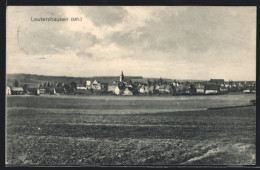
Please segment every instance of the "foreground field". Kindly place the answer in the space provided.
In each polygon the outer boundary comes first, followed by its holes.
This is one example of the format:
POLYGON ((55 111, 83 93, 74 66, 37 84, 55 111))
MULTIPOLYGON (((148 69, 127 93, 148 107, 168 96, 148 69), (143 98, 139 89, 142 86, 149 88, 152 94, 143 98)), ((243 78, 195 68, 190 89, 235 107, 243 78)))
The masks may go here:
POLYGON ((250 165, 255 163, 255 125, 256 111, 254 106, 228 109, 212 110, 195 110, 209 106, 215 107, 214 103, 220 104, 229 101, 234 105, 241 104, 248 104, 247 101, 253 96, 240 96, 231 101, 231 98, 223 99, 214 97, 207 100, 203 98, 192 99, 188 98, 171 99, 135 100, 130 99, 126 100, 95 98, 70 98, 62 97, 58 98, 38 97, 13 97, 7 98, 7 119, 6 124, 7 130, 6 147, 7 145, 6 163, 10 165, 191 165, 226 165, 235 164, 250 165), (193 107, 187 108, 194 111, 185 111, 185 107, 181 111, 175 110, 172 106, 188 106, 185 102, 195 103, 193 107), (195 106, 196 102, 202 105, 195 106))

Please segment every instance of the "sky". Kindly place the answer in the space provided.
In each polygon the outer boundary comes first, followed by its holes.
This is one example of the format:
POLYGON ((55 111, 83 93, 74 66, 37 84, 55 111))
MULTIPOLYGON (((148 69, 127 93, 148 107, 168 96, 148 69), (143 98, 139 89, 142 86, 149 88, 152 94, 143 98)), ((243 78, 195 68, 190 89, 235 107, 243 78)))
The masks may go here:
POLYGON ((256 80, 256 7, 240 7, 158 6, 44 6, 7 6, 7 28, 6 73, 19 73, 60 76, 90 77, 95 76, 119 76, 122 70, 125 76, 140 76, 154 78, 189 79, 208 80, 212 78, 221 78, 227 80, 256 80), (68 18, 68 21, 31 21, 40 17, 45 18, 68 18), (71 21, 70 17, 78 17, 82 21, 71 21))

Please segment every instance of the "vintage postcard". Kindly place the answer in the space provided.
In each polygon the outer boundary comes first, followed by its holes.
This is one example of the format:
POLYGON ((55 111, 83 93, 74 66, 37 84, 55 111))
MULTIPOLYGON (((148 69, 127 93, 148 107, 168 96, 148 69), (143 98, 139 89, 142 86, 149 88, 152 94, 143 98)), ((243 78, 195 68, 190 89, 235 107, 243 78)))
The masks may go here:
POLYGON ((200 6, 8 6, 6 16, 6 73, 6 166, 93 166, 122 165, 126 166, 165 165, 255 165, 256 161, 256 7, 200 6))

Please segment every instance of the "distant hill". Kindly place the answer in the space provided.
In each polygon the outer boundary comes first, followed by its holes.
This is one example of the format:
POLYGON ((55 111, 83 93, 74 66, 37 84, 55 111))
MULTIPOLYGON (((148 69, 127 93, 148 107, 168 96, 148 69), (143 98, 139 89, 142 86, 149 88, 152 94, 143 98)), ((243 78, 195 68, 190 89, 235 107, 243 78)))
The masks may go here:
MULTIPOLYGON (((81 82, 82 83, 86 81, 86 80, 90 80, 92 81, 97 80, 101 82, 106 82, 110 84, 117 80, 119 80, 119 76, 104 76, 86 77, 76 77, 58 76, 48 76, 44 75, 26 74, 7 74, 6 81, 7 79, 7 84, 13 83, 16 79, 18 81, 20 85, 26 84, 30 85, 38 84, 44 82, 65 82, 69 83, 75 81, 73 82, 79 83, 81 82)), ((131 79, 141 79, 144 77, 140 76, 125 76, 125 80, 127 81, 131 79)))

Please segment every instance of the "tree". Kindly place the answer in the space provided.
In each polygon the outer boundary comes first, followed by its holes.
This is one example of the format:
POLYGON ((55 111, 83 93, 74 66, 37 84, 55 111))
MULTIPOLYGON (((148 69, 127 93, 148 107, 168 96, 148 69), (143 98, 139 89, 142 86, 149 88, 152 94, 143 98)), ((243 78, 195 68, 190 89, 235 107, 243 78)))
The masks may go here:
POLYGON ((70 83, 71 88, 72 88, 76 89, 77 87, 77 83, 76 85, 75 81, 74 81, 70 83))
POLYGON ((154 79, 152 83, 155 87, 157 85, 157 81, 155 80, 154 79))
POLYGON ((18 87, 19 85, 19 83, 16 79, 13 84, 14 87, 18 87))
POLYGON ((147 81, 148 86, 149 84, 149 87, 152 83, 149 78, 147 81))
POLYGON ((25 85, 24 83, 23 88, 25 91, 28 87, 28 85, 26 84, 25 85))
POLYGON ((163 80, 160 76, 160 79, 158 81, 159 84, 162 84, 163 80))

